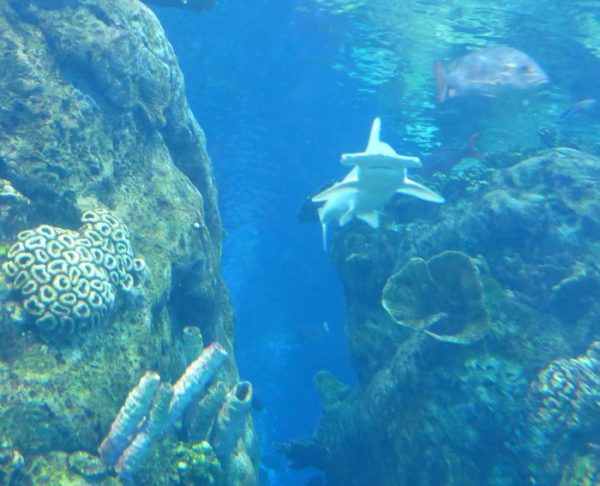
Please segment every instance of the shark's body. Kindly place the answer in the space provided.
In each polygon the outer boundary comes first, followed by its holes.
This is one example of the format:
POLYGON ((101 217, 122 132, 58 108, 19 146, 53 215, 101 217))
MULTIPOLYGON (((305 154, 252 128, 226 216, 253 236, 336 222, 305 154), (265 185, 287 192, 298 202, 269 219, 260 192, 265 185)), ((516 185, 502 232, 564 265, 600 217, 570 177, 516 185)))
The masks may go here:
POLYGON ((318 210, 323 232, 324 245, 326 248, 327 234, 327 225, 336 220, 342 227, 355 217, 362 220, 374 228, 379 228, 379 210, 396 193, 408 194, 427 201, 440 203, 445 201, 443 197, 422 185, 410 180, 407 175, 407 168, 417 168, 422 166, 418 157, 398 155, 393 148, 380 140, 381 121, 377 117, 373 123, 366 152, 342 154, 341 164, 354 166, 344 179, 336 183, 311 198, 313 202, 325 202, 318 210))

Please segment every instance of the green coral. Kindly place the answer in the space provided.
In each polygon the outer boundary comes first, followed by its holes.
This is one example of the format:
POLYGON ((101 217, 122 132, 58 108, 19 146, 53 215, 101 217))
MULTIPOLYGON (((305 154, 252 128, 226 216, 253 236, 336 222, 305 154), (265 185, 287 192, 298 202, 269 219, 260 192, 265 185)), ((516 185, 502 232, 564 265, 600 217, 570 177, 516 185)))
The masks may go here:
POLYGON ((221 465, 208 441, 203 441, 198 443, 192 444, 181 443, 176 449, 177 465, 177 469, 179 476, 179 483, 183 485, 217 485, 222 484, 222 479, 223 473, 221 465))
POLYGON ((44 225, 20 232, 15 243, 6 252, 6 261, 0 266, 18 298, 12 304, 11 316, 14 321, 31 320, 38 331, 56 336, 66 335, 102 323, 113 307, 118 290, 130 292, 140 283, 145 264, 142 259, 134 258, 127 227, 104 207, 83 213, 81 229, 75 231, 44 225))

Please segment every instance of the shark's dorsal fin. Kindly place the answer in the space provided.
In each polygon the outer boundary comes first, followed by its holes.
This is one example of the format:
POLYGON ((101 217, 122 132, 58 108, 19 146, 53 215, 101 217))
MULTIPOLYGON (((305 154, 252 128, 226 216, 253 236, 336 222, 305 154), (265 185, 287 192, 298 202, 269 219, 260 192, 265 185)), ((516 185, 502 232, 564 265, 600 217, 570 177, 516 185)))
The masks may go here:
POLYGON ((369 137, 369 139, 366 151, 372 153, 376 151, 375 149, 380 143, 381 119, 377 116, 373 121, 369 137))
POLYGON ((388 144, 384 142, 381 142, 380 134, 381 130, 381 119, 378 117, 374 119, 371 130, 368 143, 365 154, 378 154, 394 156, 397 155, 396 151, 388 144))

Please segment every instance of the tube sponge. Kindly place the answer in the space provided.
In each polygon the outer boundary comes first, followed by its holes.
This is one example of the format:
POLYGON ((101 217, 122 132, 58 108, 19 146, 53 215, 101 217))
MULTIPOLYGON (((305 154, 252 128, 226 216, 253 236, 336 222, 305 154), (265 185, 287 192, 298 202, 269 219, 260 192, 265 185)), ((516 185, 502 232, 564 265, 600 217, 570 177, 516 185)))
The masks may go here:
POLYGON ((143 463, 154 441, 161 433, 164 429, 167 418, 170 402, 173 396, 173 386, 168 383, 162 383, 155 394, 154 400, 147 419, 141 429, 121 455, 118 460, 115 469, 121 479, 126 479, 131 477, 139 468, 143 463))
POLYGON ((252 404, 252 386, 250 382, 246 381, 242 381, 233 387, 227 394, 216 419, 212 434, 211 444, 216 455, 222 461, 228 459, 234 450, 238 440, 244 431, 246 420, 252 404))
POLYGON ((140 422, 150 409, 152 404, 153 398, 160 384, 160 376, 154 372, 146 372, 139 381, 138 385, 131 390, 111 426, 109 433, 102 442, 99 448, 100 455, 104 463, 108 465, 114 466, 122 452, 128 447, 130 441, 130 437, 134 432, 140 422))
POLYGON ((204 349, 200 356, 190 364, 183 374, 175 384, 173 397, 170 405, 165 428, 174 423, 181 415, 184 409, 190 402, 193 398, 203 392, 206 386, 225 359, 227 354, 223 347, 217 343, 213 343, 204 349))

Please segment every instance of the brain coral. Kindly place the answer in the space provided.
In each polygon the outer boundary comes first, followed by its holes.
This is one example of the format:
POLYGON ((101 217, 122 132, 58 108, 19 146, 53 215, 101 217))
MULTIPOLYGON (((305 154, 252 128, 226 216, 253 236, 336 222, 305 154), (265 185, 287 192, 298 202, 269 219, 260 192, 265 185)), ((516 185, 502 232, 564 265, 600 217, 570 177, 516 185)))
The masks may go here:
POLYGON ((98 208, 83 214, 81 229, 75 231, 44 225, 18 233, 17 240, 7 251, 7 259, 1 267, 16 296, 11 316, 16 320, 24 319, 33 323, 37 330, 54 335, 67 335, 101 323, 113 308, 118 291, 130 292, 140 283, 145 264, 141 258, 134 258, 126 226, 107 209, 98 208))

